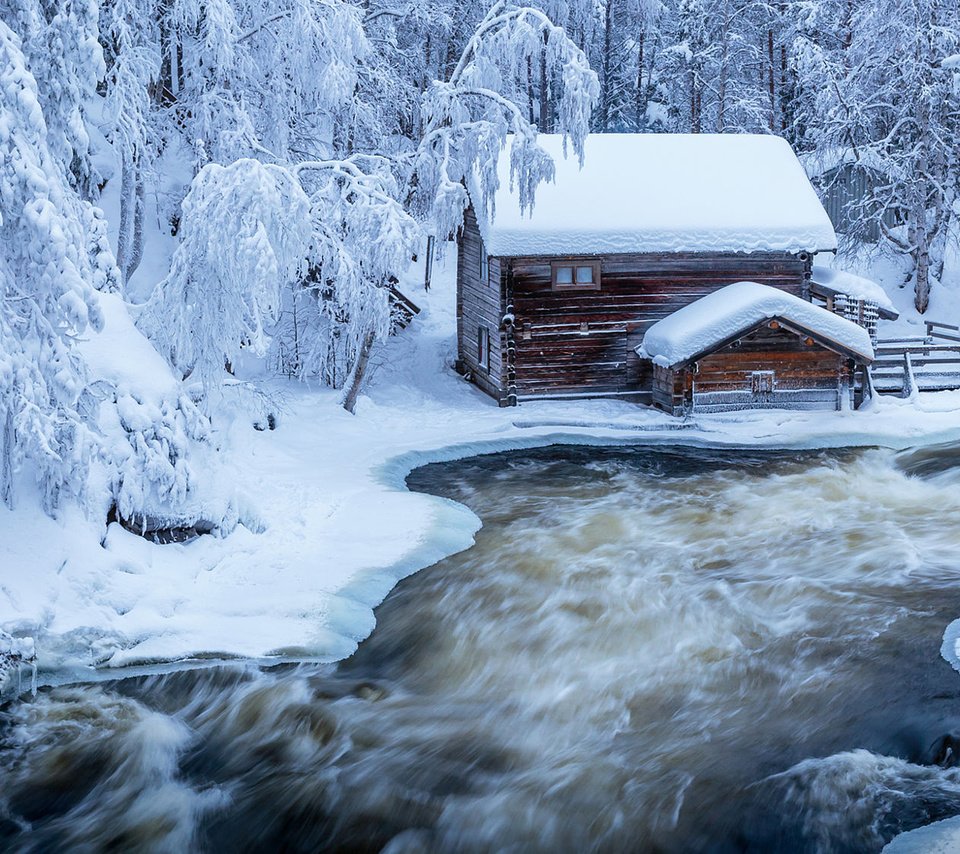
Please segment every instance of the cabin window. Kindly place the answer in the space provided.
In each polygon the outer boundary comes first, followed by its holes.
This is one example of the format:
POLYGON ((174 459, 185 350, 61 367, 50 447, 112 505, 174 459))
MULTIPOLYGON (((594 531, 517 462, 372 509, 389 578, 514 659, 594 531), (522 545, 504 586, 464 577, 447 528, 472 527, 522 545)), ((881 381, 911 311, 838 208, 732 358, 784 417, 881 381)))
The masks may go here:
POLYGON ((484 327, 479 327, 477 339, 477 358, 478 366, 485 370, 489 370, 490 360, 490 349, 489 330, 484 327))
POLYGON ((482 284, 489 284, 489 256, 487 255, 485 246, 481 242, 480 253, 480 279, 482 284))
POLYGON ((584 259, 571 259, 552 262, 552 285, 554 290, 598 290, 600 286, 600 262, 596 260, 584 259))

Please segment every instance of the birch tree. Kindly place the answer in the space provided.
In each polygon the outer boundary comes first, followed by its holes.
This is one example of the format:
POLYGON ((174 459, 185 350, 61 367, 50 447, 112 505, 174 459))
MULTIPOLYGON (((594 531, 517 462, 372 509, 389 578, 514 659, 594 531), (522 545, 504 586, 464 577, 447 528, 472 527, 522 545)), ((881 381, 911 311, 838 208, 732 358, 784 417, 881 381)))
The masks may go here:
POLYGON ((474 203, 490 208, 499 179, 496 166, 502 148, 510 138, 510 180, 517 185, 520 205, 525 209, 533 206, 537 184, 553 177, 553 163, 536 141, 537 129, 521 105, 525 96, 526 68, 545 62, 547 83, 558 130, 568 138, 575 152, 581 157, 593 107, 599 96, 599 83, 584 54, 542 11, 501 0, 493 5, 462 52, 447 81, 435 81, 424 95, 425 131, 414 160, 415 210, 429 217, 440 236, 452 235, 459 227, 468 202, 466 186, 473 183, 481 195, 474 203))
POLYGON ((802 116, 808 137, 819 151, 839 150, 843 161, 860 165, 870 176, 867 195, 851 204, 852 228, 848 240, 864 241, 872 226, 882 232, 882 247, 908 257, 917 310, 922 313, 928 309, 931 285, 940 278, 947 241, 956 238, 955 204, 960 184, 957 156, 960 135, 960 94, 942 60, 956 52, 960 41, 960 9, 950 0, 872 0, 856 7, 854 15, 845 3, 832 8, 833 27, 825 27, 825 9, 810 9, 799 47, 802 76, 808 85, 802 116))

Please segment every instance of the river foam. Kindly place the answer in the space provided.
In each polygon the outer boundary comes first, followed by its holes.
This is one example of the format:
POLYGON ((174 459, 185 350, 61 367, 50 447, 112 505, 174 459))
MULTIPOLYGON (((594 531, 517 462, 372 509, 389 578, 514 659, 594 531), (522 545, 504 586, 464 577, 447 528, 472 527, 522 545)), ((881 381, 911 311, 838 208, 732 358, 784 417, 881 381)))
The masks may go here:
POLYGON ((484 520, 476 546, 402 582, 377 611, 378 627, 353 657, 337 666, 233 667, 49 691, 6 712, 0 760, 9 771, 0 841, 15 849, 101 843, 104 828, 121 827, 146 847, 471 851, 690 850, 873 851, 896 833, 948 815, 959 793, 953 734, 960 733, 960 686, 937 654, 945 624, 960 612, 960 489, 950 454, 924 458, 882 450, 769 454, 676 449, 567 448, 489 456, 422 469, 410 478, 411 486, 468 506, 484 520), (77 792, 54 769, 90 783, 77 792))

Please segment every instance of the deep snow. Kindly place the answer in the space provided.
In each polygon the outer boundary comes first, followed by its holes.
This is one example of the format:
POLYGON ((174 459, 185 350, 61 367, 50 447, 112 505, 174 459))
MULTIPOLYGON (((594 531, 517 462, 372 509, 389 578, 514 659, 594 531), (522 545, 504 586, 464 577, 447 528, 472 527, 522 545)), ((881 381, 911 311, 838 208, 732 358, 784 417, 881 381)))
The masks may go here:
POLYGON ((885 290, 878 284, 867 278, 842 270, 818 265, 813 267, 811 278, 813 282, 826 286, 850 297, 873 302, 883 308, 895 311, 896 309, 885 290))

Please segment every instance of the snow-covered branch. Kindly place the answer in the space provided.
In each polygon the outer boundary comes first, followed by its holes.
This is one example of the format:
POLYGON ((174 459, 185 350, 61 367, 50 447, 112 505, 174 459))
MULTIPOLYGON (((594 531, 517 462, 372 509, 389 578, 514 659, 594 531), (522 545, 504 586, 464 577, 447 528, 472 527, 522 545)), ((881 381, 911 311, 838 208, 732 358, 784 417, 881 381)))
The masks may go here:
POLYGON ((437 81, 426 91, 422 106, 426 126, 414 161, 416 211, 433 222, 438 234, 451 234, 459 227, 468 198, 464 189, 468 184, 480 195, 473 202, 490 207, 499 178, 495 170, 500 151, 511 137, 511 181, 518 182, 520 203, 523 208, 532 207, 536 185, 553 177, 552 162, 536 142, 537 129, 518 102, 518 94, 529 89, 528 69, 541 67, 539 99, 550 104, 556 116, 557 130, 569 136, 579 156, 588 130, 591 112, 599 93, 599 83, 583 52, 541 10, 501 0, 494 4, 467 43, 447 81, 437 81))

